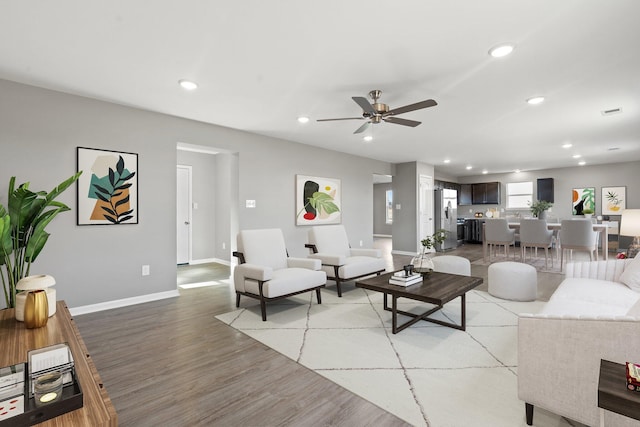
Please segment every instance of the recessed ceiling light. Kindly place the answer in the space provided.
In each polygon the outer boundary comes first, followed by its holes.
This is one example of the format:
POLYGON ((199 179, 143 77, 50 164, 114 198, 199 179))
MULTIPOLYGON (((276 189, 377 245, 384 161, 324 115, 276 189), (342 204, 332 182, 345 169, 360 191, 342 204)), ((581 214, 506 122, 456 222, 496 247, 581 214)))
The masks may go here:
POLYGON ((579 159, 577 158, 583 157, 579 154, 576 154, 572 156, 574 159, 579 159))
POLYGON ((527 99, 527 103, 528 103, 531 105, 536 105, 541 103, 544 102, 545 98, 542 96, 537 96, 535 97, 534 97, 527 99))
POLYGON ((483 174, 488 174, 488 171, 487 170, 483 170, 482 173, 483 174))
POLYGON ((446 159, 442 162, 446 164, 447 164, 451 162, 451 160, 450 159, 446 159))
POLYGON ((509 44, 504 44, 496 46, 489 50, 489 53, 492 57, 497 58, 503 57, 508 55, 513 52, 514 46, 515 45, 509 44))
POLYGON ((373 140, 373 137, 370 135, 366 135, 368 136, 364 136, 363 139, 364 141, 369 142, 373 140))
POLYGON ((515 169, 514 171, 515 173, 519 173, 522 171, 519 169, 515 169))
POLYGON ((581 160, 578 164, 581 166, 585 165, 586 163, 584 160, 582 162, 581 160))
POLYGON ((309 122, 309 117, 303 116, 301 116, 297 118, 298 122, 304 124, 309 122))
POLYGON ((466 166, 467 171, 468 170, 471 170, 473 168, 471 167, 473 166, 470 165, 466 166))
POLYGON ((189 90, 194 90, 198 88, 198 85, 194 82, 186 80, 180 80, 179 83, 184 89, 189 90))
POLYGON ((566 143, 562 145, 562 148, 567 149, 572 147, 572 144, 570 143, 566 143))

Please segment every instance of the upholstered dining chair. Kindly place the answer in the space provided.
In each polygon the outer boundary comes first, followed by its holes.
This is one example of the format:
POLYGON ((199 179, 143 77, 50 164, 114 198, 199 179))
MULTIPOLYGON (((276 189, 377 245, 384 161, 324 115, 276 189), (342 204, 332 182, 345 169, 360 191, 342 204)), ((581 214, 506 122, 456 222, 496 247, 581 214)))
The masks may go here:
MULTIPOLYGON (((543 248, 545 251, 545 268, 548 268, 549 249, 552 248, 554 240, 554 235, 553 231, 548 229, 546 221, 538 219, 524 219, 520 221, 520 237, 521 259, 526 263, 526 256, 527 248, 535 249, 536 253, 538 248, 543 248)), ((551 256, 551 264, 553 268, 553 253, 551 256)))
POLYGON ((563 270, 564 260, 564 254, 565 250, 579 250, 589 252, 591 262, 593 259, 593 254, 595 251, 595 259, 598 260, 597 236, 597 232, 593 230, 593 222, 589 219, 573 219, 569 220, 562 220, 560 233, 561 267, 561 271, 563 270))
MULTIPOLYGON (((501 218, 495 219, 487 219, 485 222, 485 236, 484 236, 489 252, 489 259, 491 259, 491 252, 493 247, 495 254, 495 246, 504 246, 505 250, 505 257, 508 258, 509 246, 514 245, 515 248, 515 230, 508 227, 507 219, 501 218)), ((515 257, 515 249, 514 250, 514 259, 515 257)))
POLYGON ((345 226, 339 225, 312 226, 308 233, 308 243, 304 245, 313 252, 308 257, 322 261, 322 269, 326 272, 329 279, 336 282, 338 297, 342 296, 342 282, 375 274, 379 275, 384 271, 386 264, 379 249, 350 248, 345 226))
POLYGON ((256 299, 260 301, 262 320, 266 322, 266 302, 292 296, 301 293, 315 290, 318 304, 322 304, 320 289, 325 286, 327 278, 326 273, 321 270, 321 264, 318 260, 306 258, 292 258, 288 256, 282 231, 278 229, 241 230, 237 236, 237 251, 232 252, 234 256, 238 258, 240 264, 234 268, 234 282, 236 293, 236 307, 239 307, 241 294, 256 299))

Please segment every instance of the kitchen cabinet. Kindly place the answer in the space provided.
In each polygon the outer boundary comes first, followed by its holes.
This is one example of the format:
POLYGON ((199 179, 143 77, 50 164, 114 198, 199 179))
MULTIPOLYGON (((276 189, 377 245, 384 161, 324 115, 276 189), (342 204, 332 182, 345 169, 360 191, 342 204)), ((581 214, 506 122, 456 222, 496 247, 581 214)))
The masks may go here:
POLYGON ((500 182, 488 182, 486 183, 480 183, 472 184, 472 204, 500 204, 500 182))
POLYGON ((458 204, 461 205, 471 205, 472 203, 472 184, 461 184, 460 188, 460 192, 458 204))

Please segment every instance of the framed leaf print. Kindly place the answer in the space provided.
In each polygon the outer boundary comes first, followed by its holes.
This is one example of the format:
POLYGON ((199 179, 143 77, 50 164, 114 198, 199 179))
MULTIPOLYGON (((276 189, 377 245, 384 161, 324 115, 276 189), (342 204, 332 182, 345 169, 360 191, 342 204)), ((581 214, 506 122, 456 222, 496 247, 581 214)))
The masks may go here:
POLYGON ((339 179, 308 176, 304 175, 296 175, 296 225, 340 224, 341 220, 341 183, 339 179))
POLYGON ((77 169, 84 171, 77 183, 77 225, 105 225, 138 224, 138 155, 133 153, 78 147, 77 152, 77 169))
POLYGON ((572 191, 572 215, 595 214, 595 187, 588 187, 586 188, 574 188, 572 191))

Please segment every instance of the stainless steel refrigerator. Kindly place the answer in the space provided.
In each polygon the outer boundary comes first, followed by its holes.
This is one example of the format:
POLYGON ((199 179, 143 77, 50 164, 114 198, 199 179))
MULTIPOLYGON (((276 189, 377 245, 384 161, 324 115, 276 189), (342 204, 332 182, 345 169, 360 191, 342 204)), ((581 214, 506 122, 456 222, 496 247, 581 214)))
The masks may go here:
POLYGON ((457 213, 457 190, 451 189, 435 189, 434 204, 435 231, 442 229, 447 232, 447 239, 440 245, 435 245, 436 251, 443 251, 453 249, 458 246, 457 213))

